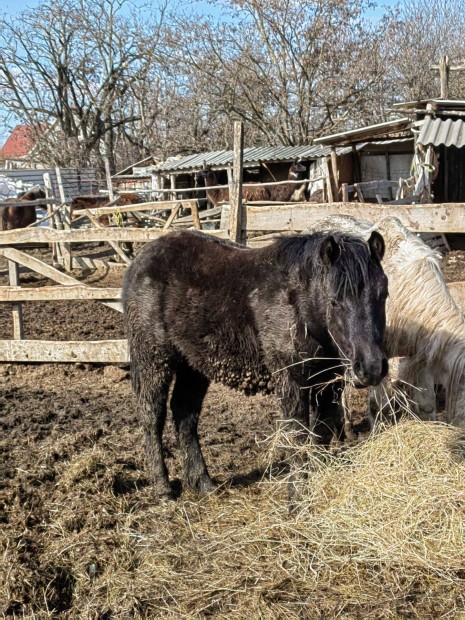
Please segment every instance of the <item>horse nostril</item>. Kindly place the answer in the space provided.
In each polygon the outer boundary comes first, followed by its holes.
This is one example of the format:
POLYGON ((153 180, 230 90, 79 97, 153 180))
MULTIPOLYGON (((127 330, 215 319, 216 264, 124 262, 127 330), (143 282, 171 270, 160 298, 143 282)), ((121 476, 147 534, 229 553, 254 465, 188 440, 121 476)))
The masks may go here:
POLYGON ((353 370, 356 374, 360 374, 362 370, 362 365, 360 361, 359 360, 355 360, 353 364, 353 370))
POLYGON ((388 374, 389 368, 389 363, 387 358, 383 358, 382 363, 382 377, 384 377, 388 374))

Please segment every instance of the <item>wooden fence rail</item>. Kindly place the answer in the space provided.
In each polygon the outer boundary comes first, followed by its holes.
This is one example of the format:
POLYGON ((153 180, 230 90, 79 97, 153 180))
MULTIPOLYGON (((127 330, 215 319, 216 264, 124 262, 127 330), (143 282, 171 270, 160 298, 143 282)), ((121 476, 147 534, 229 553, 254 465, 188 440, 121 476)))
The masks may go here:
MULTIPOLYGON (((70 244, 101 242, 136 242, 145 243, 170 232, 162 228, 94 228, 88 229, 56 229, 52 228, 20 229, 0 233, 0 255, 7 259, 9 267, 10 286, 0 286, 0 302, 12 304, 13 340, 0 340, 0 361, 17 362, 71 362, 128 363, 127 340, 77 341, 62 342, 54 341, 38 341, 24 339, 22 315, 22 303, 38 301, 92 300, 104 304, 121 313, 121 289, 113 287, 101 288, 84 284, 68 273, 64 273, 39 259, 18 249, 23 245, 33 243, 49 243, 70 244), (19 266, 36 272, 57 283, 38 288, 20 287, 19 266)), ((389 205, 346 203, 314 204, 310 203, 243 205, 241 216, 243 233, 261 231, 266 234, 248 240, 249 245, 257 246, 266 243, 277 233, 306 230, 317 220, 332 215, 347 215, 375 222, 387 216, 398 217, 411 231, 427 233, 456 233, 465 231, 465 204, 389 205)), ((227 204, 222 210, 220 230, 204 231, 209 234, 225 238, 229 237, 229 218, 230 208, 227 204)), ((120 211, 146 210, 150 208, 158 208, 163 202, 121 207, 120 211)), ((98 262, 91 258, 73 256, 73 263, 77 266, 97 266, 98 262)), ((103 207, 90 211, 97 214, 112 212, 112 208, 103 207)), ((179 209, 180 204, 177 200, 169 205, 172 215, 179 209)), ((204 218, 202 213, 197 224, 204 218)))

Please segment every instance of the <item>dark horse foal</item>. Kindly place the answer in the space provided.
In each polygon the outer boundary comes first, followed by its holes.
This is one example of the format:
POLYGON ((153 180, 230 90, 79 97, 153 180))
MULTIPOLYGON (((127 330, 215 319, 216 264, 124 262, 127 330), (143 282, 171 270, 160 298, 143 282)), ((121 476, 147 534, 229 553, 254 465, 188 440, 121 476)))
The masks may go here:
POLYGON ((211 379, 250 393, 273 390, 280 396, 284 416, 297 428, 311 428, 323 442, 328 442, 327 429, 340 428, 341 420, 332 383, 321 389, 321 384, 340 376, 343 363, 352 367, 356 380, 363 386, 378 384, 387 372, 387 361, 382 347, 385 324, 385 302, 387 294, 387 280, 380 263, 384 250, 384 241, 379 233, 373 233, 369 241, 347 235, 322 233, 280 238, 262 249, 248 249, 197 232, 175 232, 146 245, 127 270, 123 290, 125 324, 130 348, 132 381, 142 414, 150 474, 159 496, 171 496, 171 490, 162 450, 162 436, 171 381, 176 377, 170 403, 182 451, 185 482, 202 493, 213 490, 198 440, 197 425, 203 401, 211 379), (310 405, 316 412, 310 424, 310 405))

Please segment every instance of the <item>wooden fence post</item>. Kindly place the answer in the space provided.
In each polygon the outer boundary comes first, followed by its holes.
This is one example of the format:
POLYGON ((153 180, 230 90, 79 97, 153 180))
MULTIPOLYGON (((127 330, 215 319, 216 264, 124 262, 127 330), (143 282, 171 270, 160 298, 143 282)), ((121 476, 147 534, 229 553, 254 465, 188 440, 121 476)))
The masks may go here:
POLYGON ((328 161, 331 159, 328 157, 323 157, 323 168, 326 179, 327 196, 328 202, 334 202, 335 200, 332 184, 330 170, 328 161))
MULTIPOLYGON (((70 230, 71 226, 71 208, 69 204, 66 204, 66 200, 60 167, 55 168, 61 203, 63 204, 62 210, 63 216, 63 225, 65 230, 70 230)), ((72 271, 72 263, 71 244, 67 243, 63 243, 62 252, 64 260, 64 266, 66 271, 72 271)))
POLYGON ((333 185, 333 193, 334 199, 336 202, 339 198, 339 173, 337 157, 336 148, 332 146, 331 151, 331 162, 333 185))
MULTIPOLYGON (((55 199, 50 173, 44 173, 43 177, 46 196, 45 197, 55 199)), ((52 263, 60 263, 61 248, 58 243, 51 243, 52 255, 52 263)), ((60 216, 56 213, 51 217, 50 222, 50 227, 53 229, 57 229, 58 227, 57 223, 60 216)), ((49 216, 54 209, 54 205, 50 204, 47 204, 47 212, 49 216)))
POLYGON ((447 55, 443 55, 440 60, 439 66, 440 78, 440 99, 447 99, 449 94, 449 72, 450 70, 449 59, 447 55))
MULTIPOLYGON (((20 303, 12 303, 13 327, 13 340, 21 340, 23 337, 23 327, 22 304, 20 303)), ((17 262, 8 259, 9 277, 9 282, 10 286, 20 286, 19 273, 19 266, 17 262)))
POLYGON ((230 240, 240 243, 243 241, 242 232, 242 187, 243 165, 243 147, 244 141, 243 122, 239 120, 234 122, 234 150, 233 161, 232 184, 232 192, 230 192, 230 203, 231 207, 230 224, 230 240))

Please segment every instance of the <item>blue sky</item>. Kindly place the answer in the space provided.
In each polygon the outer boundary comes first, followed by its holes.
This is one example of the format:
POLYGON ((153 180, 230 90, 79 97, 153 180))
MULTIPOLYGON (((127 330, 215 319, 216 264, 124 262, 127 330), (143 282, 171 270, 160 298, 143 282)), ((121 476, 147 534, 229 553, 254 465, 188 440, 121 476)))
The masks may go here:
MULTIPOLYGON (((0 13, 13 14, 18 13, 28 8, 33 8, 39 4, 41 0, 0 0, 0 13)), ((383 7, 393 7, 401 2, 398 0, 376 0, 374 3, 375 7, 366 14, 368 18, 375 21, 381 17, 384 12, 383 7)), ((207 12, 212 13, 212 7, 207 1, 201 0, 196 1, 199 12, 207 12)), ((10 128, 0 126, 0 145, 2 145, 10 133, 10 128)), ((132 0, 133 4, 137 6, 142 6, 148 4, 147 0, 132 0)), ((152 4, 157 4, 159 0, 152 1, 152 4)))

